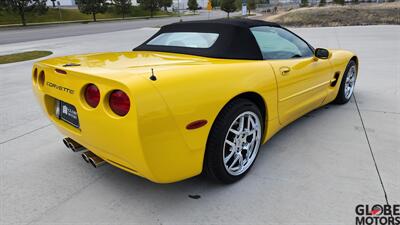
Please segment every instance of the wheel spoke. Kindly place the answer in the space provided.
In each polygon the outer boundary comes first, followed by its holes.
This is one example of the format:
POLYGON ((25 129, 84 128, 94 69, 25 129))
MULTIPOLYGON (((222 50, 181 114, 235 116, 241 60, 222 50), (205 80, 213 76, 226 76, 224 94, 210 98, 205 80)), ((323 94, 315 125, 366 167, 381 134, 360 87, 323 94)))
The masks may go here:
POLYGON ((246 156, 247 162, 249 160, 251 155, 253 151, 255 141, 252 141, 249 145, 249 146, 246 156))
POLYGON ((232 157, 235 153, 234 149, 233 151, 232 149, 233 148, 230 149, 231 151, 228 156, 224 158, 224 163, 226 164, 232 157))
POLYGON ((245 138, 247 144, 248 143, 249 143, 253 141, 254 139, 254 134, 253 136, 254 131, 249 131, 251 132, 247 134, 245 138), (251 138, 250 140, 248 139, 251 138))
POLYGON ((243 163, 244 165, 243 161, 244 162, 242 154, 238 154, 239 156, 239 164, 238 162, 239 166, 239 169, 242 169, 243 167, 243 163))
POLYGON ((241 117, 239 123, 239 132, 243 132, 244 128, 244 117, 241 117))
POLYGON ((251 117, 248 117, 247 120, 247 129, 250 130, 251 129, 251 125, 252 125, 251 122, 252 124, 252 120, 251 117))
POLYGON ((237 154, 236 153, 235 158, 229 167, 229 169, 232 169, 233 167, 239 159, 240 155, 241 154, 237 154))
POLYGON ((256 130, 252 130, 249 134, 248 136, 256 136, 256 130))
POLYGON ((236 146, 235 143, 234 143, 229 140, 225 140, 225 144, 226 143, 231 146, 234 147, 236 146))
POLYGON ((240 132, 231 128, 231 129, 228 130, 236 135, 239 135, 240 133, 240 132))

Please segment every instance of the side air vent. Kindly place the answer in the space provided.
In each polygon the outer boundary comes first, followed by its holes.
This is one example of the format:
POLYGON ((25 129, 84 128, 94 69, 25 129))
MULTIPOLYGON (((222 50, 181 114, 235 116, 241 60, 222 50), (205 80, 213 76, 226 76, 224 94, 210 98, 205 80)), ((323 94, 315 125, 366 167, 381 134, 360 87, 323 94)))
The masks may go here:
POLYGON ((333 79, 331 81, 331 87, 333 87, 337 84, 340 74, 340 72, 338 71, 336 72, 335 73, 333 79))

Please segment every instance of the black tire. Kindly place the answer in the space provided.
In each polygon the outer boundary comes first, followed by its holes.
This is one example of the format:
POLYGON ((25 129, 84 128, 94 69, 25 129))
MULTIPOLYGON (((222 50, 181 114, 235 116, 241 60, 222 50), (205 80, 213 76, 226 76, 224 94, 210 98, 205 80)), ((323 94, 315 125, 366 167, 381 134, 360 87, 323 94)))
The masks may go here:
POLYGON ((346 104, 351 98, 353 94, 353 91, 352 94, 348 97, 346 97, 345 92, 345 84, 347 76, 349 76, 349 72, 350 68, 354 66, 356 70, 355 77, 356 80, 357 76, 357 65, 355 61, 353 60, 351 60, 348 64, 344 73, 343 76, 339 89, 338 93, 333 103, 338 104, 346 104))
MULTIPOLYGON (((239 115, 246 112, 252 112, 258 117, 261 127, 260 134, 262 138, 264 130, 264 121, 259 108, 250 100, 238 98, 228 103, 222 110, 215 121, 211 129, 207 142, 203 168, 203 172, 206 176, 221 182, 224 183, 232 183, 237 181, 244 177, 254 164, 255 160, 256 160, 261 143, 261 137, 260 139, 254 159, 251 163, 247 170, 240 174, 235 176, 228 173, 223 162, 223 150, 225 142, 225 137, 227 137, 229 129, 239 115)), ((255 151, 256 147, 252 150, 255 151)))

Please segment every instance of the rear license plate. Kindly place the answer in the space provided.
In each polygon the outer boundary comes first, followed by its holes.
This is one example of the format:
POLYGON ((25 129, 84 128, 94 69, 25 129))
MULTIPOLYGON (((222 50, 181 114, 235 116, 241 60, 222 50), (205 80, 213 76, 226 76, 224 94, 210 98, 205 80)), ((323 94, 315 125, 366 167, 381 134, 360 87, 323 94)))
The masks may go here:
POLYGON ((79 128, 79 120, 76 108, 72 105, 68 103, 62 101, 58 101, 58 106, 56 110, 58 110, 58 113, 55 114, 57 114, 59 119, 64 121, 68 123, 77 128, 79 128))

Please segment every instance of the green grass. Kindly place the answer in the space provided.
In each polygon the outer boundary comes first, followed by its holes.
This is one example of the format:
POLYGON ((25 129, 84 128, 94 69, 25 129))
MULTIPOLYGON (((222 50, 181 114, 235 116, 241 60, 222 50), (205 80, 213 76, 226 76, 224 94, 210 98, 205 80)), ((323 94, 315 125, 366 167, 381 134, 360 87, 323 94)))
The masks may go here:
POLYGON ((17 62, 31 60, 47 56, 52 54, 52 52, 50 51, 28 51, 30 52, 25 52, 12 54, 4 55, 0 55, 0 64, 3 64, 17 62))
MULTIPOLYGON (((31 23, 54 22, 75 21, 84 20, 88 21, 92 21, 92 15, 85 14, 81 13, 78 9, 60 9, 60 12, 57 8, 50 8, 44 14, 40 14, 33 12, 27 12, 26 15, 27 24, 31 23), (61 11, 61 19, 60 17, 60 13, 61 11)), ((21 20, 18 14, 0 10, 0 25, 15 24, 21 24, 21 20)), ((142 8, 133 6, 130 11, 125 17, 141 17, 150 16, 150 12, 143 10, 142 8)), ((122 15, 118 14, 111 8, 106 13, 102 14, 96 14, 96 19, 107 19, 122 18, 122 15)), ((161 11, 158 11, 154 13, 155 16, 164 15, 172 15, 174 14, 161 11)))

